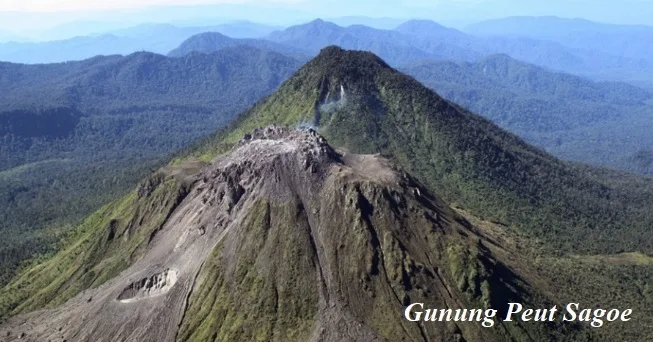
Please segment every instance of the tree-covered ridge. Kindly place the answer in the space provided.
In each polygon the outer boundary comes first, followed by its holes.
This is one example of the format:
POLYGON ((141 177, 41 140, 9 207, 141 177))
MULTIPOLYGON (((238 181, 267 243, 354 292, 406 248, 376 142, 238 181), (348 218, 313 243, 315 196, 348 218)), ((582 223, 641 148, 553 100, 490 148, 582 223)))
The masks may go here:
POLYGON ((271 92, 300 66, 300 62, 277 53, 248 47, 233 47, 209 54, 196 53, 180 58, 172 58, 145 52, 124 56, 96 57, 85 61, 42 65, 0 64, 0 124, 0 231, 7 237, 0 245, 1 267, 0 282, 5 281, 21 260, 48 249, 58 239, 57 235, 104 203, 122 194, 150 171, 164 162, 170 153, 186 146, 197 138, 215 131, 261 97, 271 92))
POLYGON ((161 155, 174 150, 226 123, 238 112, 268 93, 295 71, 300 62, 273 52, 244 47, 236 47, 211 54, 194 54, 177 59, 149 53, 138 53, 124 57, 119 56, 99 57, 80 62, 40 65, 0 64, 0 87, 7 90, 0 97, 2 131, 2 152, 6 159, 1 160, 0 169, 7 169, 24 163, 65 156, 104 158, 107 154, 121 157, 161 155))
POLYGON ((624 83, 606 82, 594 82, 577 76, 553 72, 514 60, 505 55, 493 55, 475 63, 452 62, 428 62, 411 65, 401 69, 445 97, 482 115, 495 123, 558 156, 566 159, 646 173, 646 168, 630 159, 644 148, 653 144, 646 128, 653 125, 653 95, 648 91, 624 83))
POLYGON ((232 38, 218 32, 205 32, 191 36, 183 42, 175 49, 169 52, 167 56, 174 57, 182 57, 194 52, 207 53, 211 53, 226 48, 238 46, 246 46, 253 47, 288 55, 301 59, 308 59, 305 50, 295 48, 263 39, 241 38, 240 39, 232 38))
MULTIPOLYGON (((64 107, 72 109, 60 115, 72 115, 77 121, 72 139, 54 144, 53 151, 63 150, 57 144, 67 145, 64 151, 76 149, 91 150, 94 156, 100 150, 118 150, 123 158, 133 153, 142 154, 169 152, 215 129, 262 96, 270 92, 300 66, 298 61, 276 53, 247 47, 236 47, 211 54, 193 54, 179 59, 175 59, 149 53, 138 53, 124 57, 118 56, 98 57, 80 62, 42 65, 20 65, 3 63, 0 67, 0 87, 7 89, 0 98, 2 120, 11 120, 15 126, 27 126, 19 122, 21 118, 28 120, 34 116, 45 117, 40 108, 64 107)), ((12 167, 34 159, 22 160, 21 152, 30 153, 30 148, 21 149, 21 138, 29 138, 15 131, 13 144, 3 145, 3 149, 10 149, 12 160, 3 163, 0 168, 12 167)), ((44 157, 52 157, 47 150, 44 157)))

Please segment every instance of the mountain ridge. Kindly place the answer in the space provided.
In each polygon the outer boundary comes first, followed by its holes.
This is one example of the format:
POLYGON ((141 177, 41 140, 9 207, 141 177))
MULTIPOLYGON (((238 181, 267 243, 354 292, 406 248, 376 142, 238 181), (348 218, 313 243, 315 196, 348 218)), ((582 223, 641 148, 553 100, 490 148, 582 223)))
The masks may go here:
MULTIPOLYGON (((632 83, 645 85, 649 89, 651 84, 647 80, 651 67, 651 37, 653 33, 653 26, 633 25, 618 25, 598 23, 584 20, 549 17, 512 17, 503 19, 481 22, 470 26, 464 31, 483 36, 492 35, 498 35, 518 37, 551 41, 569 48, 586 55, 593 51, 596 56, 613 64, 609 68, 614 70, 594 70, 594 76, 600 78, 615 79, 620 71, 624 76, 620 80, 628 80, 632 83), (634 72, 639 69, 639 74, 634 72)), ((592 58, 586 58, 589 62, 592 58)))
MULTIPOLYGON (((8 110, 30 108, 25 105, 37 93, 41 92, 45 95, 40 97, 41 106, 56 105, 74 107, 86 117, 119 110, 139 111, 138 107, 158 106, 163 107, 176 107, 187 106, 204 112, 209 111, 208 107, 217 105, 226 108, 226 99, 214 95, 215 90, 236 92, 245 103, 252 103, 271 90, 300 65, 296 60, 274 52, 250 47, 235 47, 210 54, 196 54, 180 59, 171 58, 147 52, 138 52, 125 57, 119 56, 96 57, 85 61, 47 65, 27 65, 6 63, 0 64, 3 71, 0 83, 8 88, 0 102, 8 110), (240 80, 249 82, 262 81, 266 90, 262 92, 238 89, 232 85, 240 80), (149 98, 149 103, 138 105, 132 99, 139 96, 149 98), (247 69, 247 73, 239 72, 237 68, 247 68, 249 64, 260 66, 259 70, 247 69), (169 95, 185 94, 183 102, 169 95), (201 91, 188 92, 191 86, 201 91), (116 106, 116 100, 122 101, 116 106), (203 73, 195 70, 204 69, 203 73)), ((231 95, 228 108, 236 105, 231 95)), ((246 106, 230 110, 236 112, 246 106)))
POLYGON ((342 27, 319 19, 308 23, 290 27, 284 30, 270 34, 266 39, 287 45, 305 49, 317 55, 321 49, 331 45, 338 45, 346 49, 359 50, 367 50, 384 57, 389 63, 397 65, 424 59, 459 58, 466 60, 478 56, 475 52, 454 45, 428 44, 419 47, 412 42, 411 37, 395 30, 388 30, 376 29, 361 25, 355 25, 347 27, 342 27))
POLYGON ((233 23, 214 26, 192 27, 179 27, 169 24, 144 24, 133 27, 91 34, 87 34, 36 42, 14 42, 0 43, 0 60, 5 60, 17 63, 52 63, 82 60, 98 55, 111 55, 120 54, 125 55, 144 50, 155 53, 164 54, 175 48, 185 40, 196 34, 204 32, 221 32, 227 35, 242 38, 249 38, 267 35, 273 29, 268 27, 254 24, 240 23, 233 23))
POLYGON ((262 39, 250 39, 242 38, 238 39, 229 37, 223 34, 216 32, 206 32, 194 35, 182 42, 180 46, 166 54, 170 57, 181 57, 192 52, 207 53, 211 53, 226 48, 242 45, 272 51, 293 57, 305 58, 303 50, 294 48, 262 39))

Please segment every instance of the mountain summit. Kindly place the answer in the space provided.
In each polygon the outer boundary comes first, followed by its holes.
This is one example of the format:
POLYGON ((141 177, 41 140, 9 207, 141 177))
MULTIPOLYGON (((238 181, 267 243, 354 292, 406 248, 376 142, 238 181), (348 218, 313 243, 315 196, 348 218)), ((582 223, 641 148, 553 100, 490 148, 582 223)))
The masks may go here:
MULTIPOLYGON (((381 153, 403 166, 454 206, 460 205, 487 219, 519 227, 524 233, 542 238, 553 247, 569 251, 612 253, 637 247, 653 252, 653 237, 646 238, 647 223, 653 219, 647 214, 645 197, 651 199, 651 193, 637 185, 628 189, 611 185, 612 181, 582 167, 561 161, 498 127, 488 120, 444 99, 412 78, 397 71, 372 53, 346 50, 336 47, 327 47, 314 59, 305 65, 276 92, 246 113, 231 126, 231 130, 241 134, 258 126, 276 123, 287 125, 310 123, 335 145, 357 153, 381 153), (592 230, 587 221, 602 229, 603 234, 590 234, 592 230), (624 198, 628 205, 612 205, 613 198, 624 198), (629 234, 620 233, 627 231, 645 240, 635 243, 629 234)), ((237 136, 224 133, 218 135, 199 152, 209 155, 236 141, 237 136)))
MULTIPOLYGON (((422 340, 435 341, 466 340, 500 341, 502 336, 526 329, 517 325, 485 329, 476 321, 419 324, 402 319, 404 307, 412 302, 428 303, 431 307, 457 309, 495 306, 506 300, 528 301, 529 288, 477 242, 479 235, 472 226, 412 177, 379 156, 353 154, 335 150, 313 130, 289 130, 271 126, 246 134, 229 153, 220 157, 197 173, 183 173, 184 166, 166 170, 168 175, 190 184, 171 215, 149 237, 141 258, 101 286, 82 292, 56 309, 36 312, 15 318, 1 328, 2 336, 19 336, 27 341, 64 340, 97 341, 110 336, 112 341, 205 341, 209 340, 232 341, 377 341, 422 340)), ((108 240, 128 240, 138 233, 116 222, 108 226, 108 240)), ((139 197, 150 197, 162 184, 152 183, 139 191, 139 197)))

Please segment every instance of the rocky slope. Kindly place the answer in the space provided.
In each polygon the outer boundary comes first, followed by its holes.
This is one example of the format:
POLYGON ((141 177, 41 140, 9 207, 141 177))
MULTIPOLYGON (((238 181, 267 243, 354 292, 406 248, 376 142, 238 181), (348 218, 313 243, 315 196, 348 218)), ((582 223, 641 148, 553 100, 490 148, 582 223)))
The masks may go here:
MULTIPOLYGON (((482 307, 493 306, 501 311, 509 299, 537 305, 549 301, 533 292, 528 281, 517 276, 485 247, 480 232, 412 177, 377 155, 358 155, 336 150, 312 130, 289 130, 272 126, 247 134, 233 149, 197 171, 197 166, 168 169, 166 176, 186 188, 161 226, 149 234, 141 256, 119 274, 97 287, 85 290, 59 306, 14 317, 0 327, 0 334, 8 341, 19 339, 30 341, 249 341, 254 340, 277 341, 487 341, 536 336, 554 340, 560 329, 498 324, 494 329, 482 328, 478 322, 452 323, 413 323, 403 319, 403 308, 410 302, 422 302, 440 308, 482 307)), ((123 230, 118 223, 108 226, 98 239, 128 240, 138 236, 138 226, 123 230)), ((152 195, 161 184, 144 182, 137 194, 140 198, 152 195)), ((109 263, 109 253, 100 256, 97 264, 109 263)))

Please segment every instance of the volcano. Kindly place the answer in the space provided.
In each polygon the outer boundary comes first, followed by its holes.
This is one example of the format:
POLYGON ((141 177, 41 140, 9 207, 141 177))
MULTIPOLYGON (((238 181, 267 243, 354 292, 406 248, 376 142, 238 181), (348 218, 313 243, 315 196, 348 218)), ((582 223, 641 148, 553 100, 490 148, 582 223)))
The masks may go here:
POLYGON ((620 289, 620 297, 609 293, 614 274, 646 279, 646 255, 622 251, 652 252, 648 206, 653 197, 644 180, 618 176, 605 170, 560 161, 463 108, 447 101, 370 53, 328 47, 273 93, 239 116, 230 126, 199 142, 144 181, 127 196, 107 205, 81 224, 58 254, 25 270, 0 292, 0 313, 9 320, 0 327, 0 335, 30 340, 111 341, 524 341, 586 340, 598 335, 607 341, 630 331, 634 341, 647 335, 624 325, 589 331, 585 325, 556 322, 503 322, 497 318, 493 327, 485 327, 477 320, 439 322, 409 321, 403 311, 413 303, 423 303, 423 309, 496 309, 500 318, 511 302, 538 309, 582 300, 584 306, 600 306, 627 298, 629 305, 638 305, 639 320, 646 320, 646 307, 637 290, 620 289), (577 284, 593 284, 588 290, 577 284))
MULTIPOLYGON (((505 300, 529 301, 529 285, 516 276, 479 242, 481 237, 475 228, 413 177, 379 155, 352 154, 332 148, 315 130, 294 130, 271 126, 246 134, 229 153, 222 155, 195 174, 182 176, 189 189, 159 230, 151 235, 142 257, 104 285, 82 292, 59 307, 14 318, 3 327, 3 336, 17 336, 33 341, 59 340, 82 341, 254 341, 401 341, 500 340, 514 329, 528 331, 526 327, 515 326, 484 329, 479 322, 416 323, 404 319, 404 307, 415 301, 442 308, 488 307, 505 300)), ((130 229, 113 229, 111 239, 129 239, 130 229)), ((168 177, 181 177, 181 166, 168 170, 168 177)), ((141 193, 141 197, 156 192, 156 186, 141 193)))

